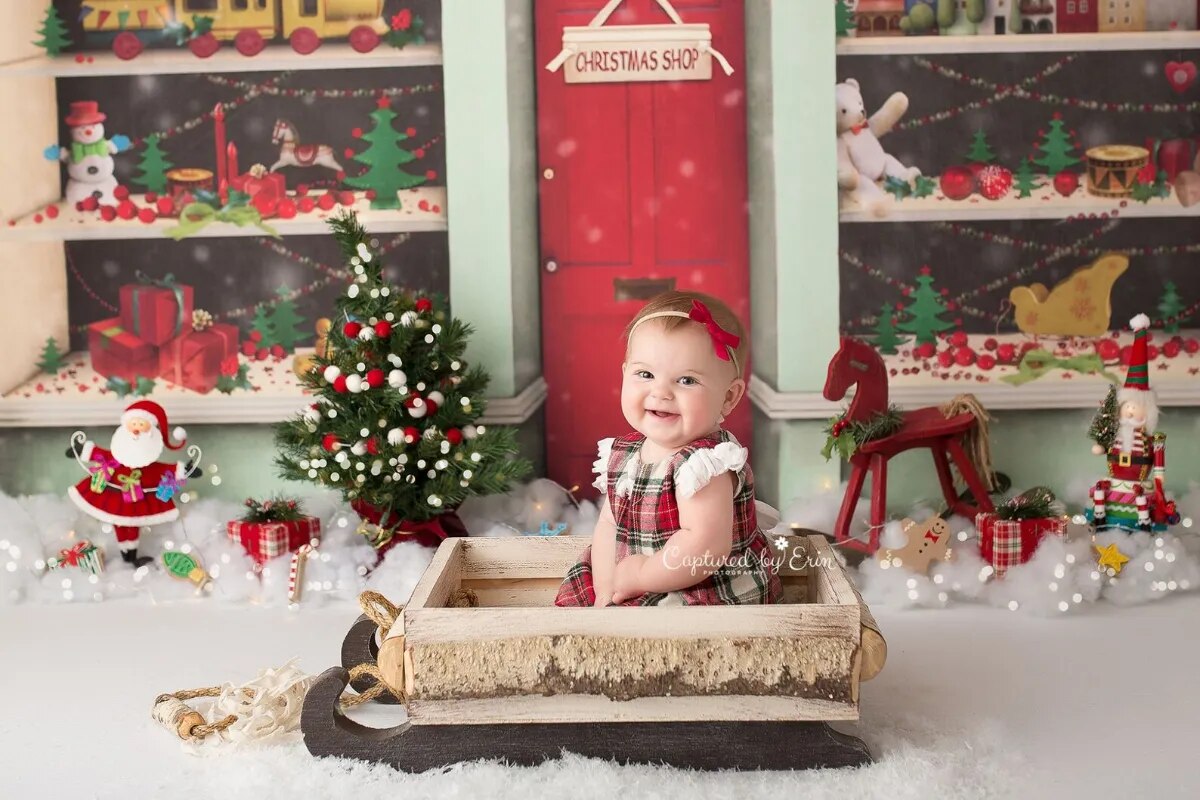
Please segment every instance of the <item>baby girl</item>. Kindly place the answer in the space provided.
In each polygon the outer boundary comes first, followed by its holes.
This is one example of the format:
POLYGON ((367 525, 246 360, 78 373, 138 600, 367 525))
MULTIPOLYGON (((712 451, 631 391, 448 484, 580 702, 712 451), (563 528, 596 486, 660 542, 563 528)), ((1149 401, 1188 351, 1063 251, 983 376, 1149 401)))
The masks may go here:
POLYGON ((603 503, 590 546, 566 576, 555 601, 556 606, 752 604, 778 602, 782 587, 772 565, 768 541, 757 525, 752 473, 747 461, 747 450, 719 426, 742 398, 747 384, 741 376, 746 354, 743 329, 735 314, 721 301, 699 293, 669 292, 652 299, 626 328, 627 351, 622 370, 621 410, 634 432, 599 442, 596 486, 603 494, 603 503))

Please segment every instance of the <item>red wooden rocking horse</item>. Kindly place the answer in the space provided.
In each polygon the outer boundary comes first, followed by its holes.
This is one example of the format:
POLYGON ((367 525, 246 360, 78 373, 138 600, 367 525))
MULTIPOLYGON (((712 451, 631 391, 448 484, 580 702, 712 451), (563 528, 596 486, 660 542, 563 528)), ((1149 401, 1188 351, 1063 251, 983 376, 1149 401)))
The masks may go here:
MULTIPOLYGON (((887 462, 893 455, 915 448, 930 448, 945 500, 951 510, 973 519, 977 512, 994 510, 981 471, 991 480, 990 464, 975 464, 963 448, 963 438, 986 435, 986 426, 976 414, 984 414, 976 401, 965 405, 955 403, 949 416, 939 407, 926 407, 904 413, 902 426, 894 434, 863 443, 850 459, 852 470, 834 532, 839 545, 871 554, 878 550, 880 534, 885 523, 887 492, 887 462), (872 477, 869 541, 850 537, 851 519, 869 468, 872 477), (975 501, 974 505, 961 498, 956 491, 948 457, 953 460, 975 501), (960 413, 954 413, 960 405, 965 409, 960 413)), ((850 337, 842 337, 840 347, 830 363, 823 394, 828 401, 842 400, 851 386, 857 386, 845 419, 850 422, 863 422, 888 409, 888 377, 883 360, 871 346, 850 337)))

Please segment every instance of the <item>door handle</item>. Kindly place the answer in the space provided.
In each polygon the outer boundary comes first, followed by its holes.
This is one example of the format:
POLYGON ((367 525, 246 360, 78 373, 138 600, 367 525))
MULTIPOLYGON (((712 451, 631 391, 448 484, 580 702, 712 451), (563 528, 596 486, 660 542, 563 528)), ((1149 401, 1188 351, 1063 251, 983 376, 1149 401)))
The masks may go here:
POLYGON ((621 302, 635 300, 648 300, 664 292, 673 291, 676 285, 676 279, 672 277, 659 279, 641 278, 614 278, 613 282, 614 292, 614 301, 621 302))

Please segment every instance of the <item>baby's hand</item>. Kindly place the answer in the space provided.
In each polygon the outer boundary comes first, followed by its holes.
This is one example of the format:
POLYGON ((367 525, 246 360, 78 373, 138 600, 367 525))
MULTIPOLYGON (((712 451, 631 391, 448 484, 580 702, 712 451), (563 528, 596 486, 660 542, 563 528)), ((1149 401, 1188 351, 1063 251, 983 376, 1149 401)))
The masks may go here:
POLYGON ((633 554, 626 557, 617 563, 614 574, 612 604, 618 604, 624 601, 643 594, 644 590, 641 585, 641 573, 642 567, 648 560, 647 556, 639 554, 633 554))

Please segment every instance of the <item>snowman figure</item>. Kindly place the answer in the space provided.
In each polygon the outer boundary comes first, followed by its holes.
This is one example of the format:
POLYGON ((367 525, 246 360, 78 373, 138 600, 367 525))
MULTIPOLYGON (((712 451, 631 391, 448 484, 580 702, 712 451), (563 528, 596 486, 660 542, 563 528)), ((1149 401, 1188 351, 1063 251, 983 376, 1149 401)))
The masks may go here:
POLYGON ((43 153, 48 160, 60 160, 66 163, 68 175, 65 199, 68 204, 75 204, 89 197, 95 197, 102 203, 115 204, 117 200, 113 193, 119 184, 114 175, 114 162, 112 155, 129 149, 131 145, 129 138, 120 134, 106 140, 103 122, 106 118, 95 101, 71 102, 71 111, 65 121, 70 129, 71 142, 68 146, 50 145, 43 153))

